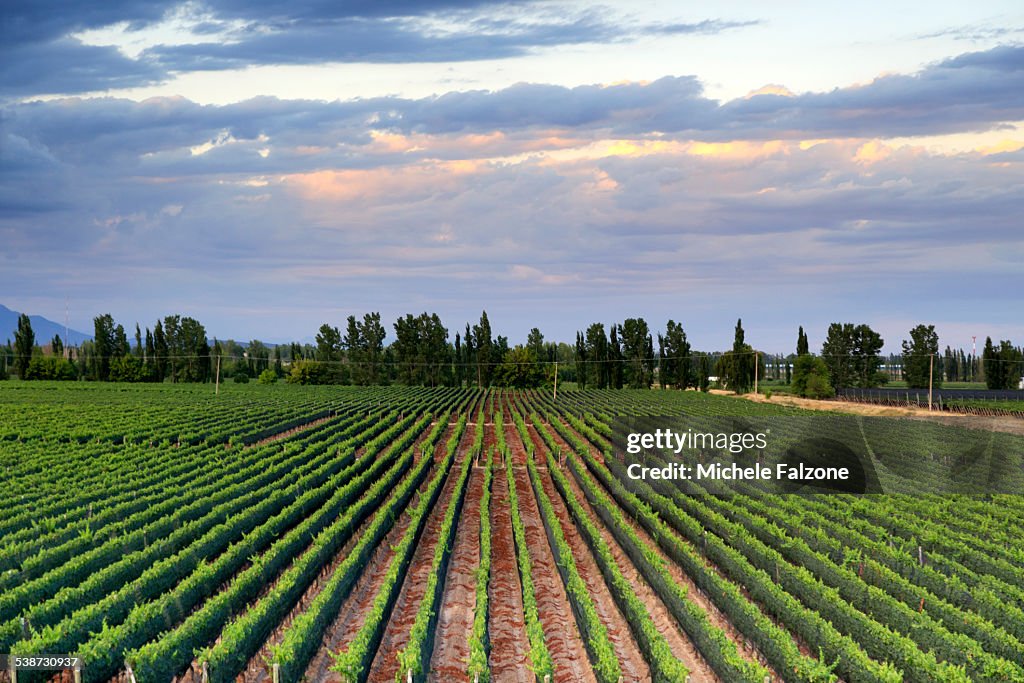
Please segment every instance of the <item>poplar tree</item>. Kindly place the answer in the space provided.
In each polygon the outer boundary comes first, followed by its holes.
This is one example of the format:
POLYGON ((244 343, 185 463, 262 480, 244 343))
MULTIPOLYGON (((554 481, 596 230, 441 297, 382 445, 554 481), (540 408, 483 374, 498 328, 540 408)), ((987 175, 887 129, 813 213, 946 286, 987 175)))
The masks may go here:
POLYGON ((18 325, 15 333, 14 348, 14 354, 15 358, 14 363, 20 378, 25 379, 35 345, 35 335, 31 325, 31 321, 27 315, 21 314, 18 319, 18 325))

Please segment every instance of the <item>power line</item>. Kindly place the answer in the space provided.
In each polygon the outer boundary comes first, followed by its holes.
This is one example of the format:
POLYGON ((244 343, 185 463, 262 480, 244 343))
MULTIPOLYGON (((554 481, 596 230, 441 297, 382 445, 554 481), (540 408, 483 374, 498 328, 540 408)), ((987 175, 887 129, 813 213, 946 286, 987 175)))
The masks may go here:
MULTIPOLYGON (((406 367, 434 367, 439 366, 462 367, 515 365, 553 365, 565 362, 560 360, 514 361, 470 361, 466 362, 446 361, 433 362, 423 361, 399 361, 382 359, 378 361, 350 360, 327 360, 312 358, 281 359, 285 363, 304 362, 326 364, 357 365, 396 365, 406 367)), ((704 358, 731 356, 759 356, 793 362, 800 356, 779 356, 757 351, 714 351, 683 356, 583 359, 574 358, 571 362, 575 364, 658 362, 668 360, 698 360, 704 358)), ((913 358, 946 358, 940 353, 875 355, 867 354, 805 354, 816 358, 831 359, 855 359, 874 358, 883 362, 913 358)), ((275 363, 278 359, 273 357, 255 358, 240 357, 222 354, 146 356, 146 361, 163 360, 180 360, 193 361, 203 358, 229 360, 240 362, 260 362, 275 363)), ((982 363, 1024 363, 1024 359, 1018 360, 976 357, 974 361, 982 363)), ((129 357, 144 360, 141 356, 132 353, 120 356, 105 356, 110 360, 129 357)), ((40 356, 10 353, 7 358, 57 357, 53 356, 40 356)), ((90 355, 99 358, 97 354, 90 355)))

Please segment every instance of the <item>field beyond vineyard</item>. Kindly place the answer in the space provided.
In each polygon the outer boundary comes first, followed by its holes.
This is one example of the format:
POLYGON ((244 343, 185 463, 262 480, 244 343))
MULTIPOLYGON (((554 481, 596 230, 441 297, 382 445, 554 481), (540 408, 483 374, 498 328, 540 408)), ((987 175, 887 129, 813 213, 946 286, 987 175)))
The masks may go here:
MULTIPOLYGON (((808 418, 809 410, 692 392, 607 390, 525 391, 406 387, 222 386, 216 397, 210 385, 8 383, 0 384, 0 655, 76 654, 83 659, 82 680, 148 683, 224 681, 540 681, 676 681, 680 683, 1024 681, 1024 495, 925 493, 964 471, 942 448, 963 438, 988 479, 1021 480, 1021 437, 926 424, 920 441, 906 441, 906 422, 842 422, 818 413, 823 438, 851 429, 891 495, 771 495, 752 485, 710 493, 693 482, 630 479, 616 437, 621 419, 656 421, 665 415, 738 424, 808 418)), ((72 680, 72 675, 20 670, 17 681, 72 680)))

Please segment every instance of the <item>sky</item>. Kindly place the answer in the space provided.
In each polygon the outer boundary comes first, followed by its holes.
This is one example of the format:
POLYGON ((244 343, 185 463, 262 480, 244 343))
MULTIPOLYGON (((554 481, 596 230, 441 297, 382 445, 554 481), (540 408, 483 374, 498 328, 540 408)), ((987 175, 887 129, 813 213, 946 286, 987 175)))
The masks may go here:
POLYGON ((174 312, 196 317, 213 337, 275 341, 311 338, 324 321, 343 328, 346 316, 378 310, 388 323, 405 313, 438 312, 453 336, 486 308, 495 332, 521 343, 534 325, 550 340, 572 341, 588 324, 643 316, 657 333, 669 318, 682 322, 695 349, 726 349, 741 316, 749 343, 767 352, 792 352, 800 324, 818 349, 830 322, 867 323, 882 334, 891 352, 917 323, 935 324, 942 345, 969 348, 972 335, 1024 340, 1024 8, 1018 1, 943 2, 603 3, 460 0, 143 1, 145 0, 0 2, 0 304, 63 322, 66 301, 72 327, 91 332, 93 316, 108 312, 128 328, 174 312))

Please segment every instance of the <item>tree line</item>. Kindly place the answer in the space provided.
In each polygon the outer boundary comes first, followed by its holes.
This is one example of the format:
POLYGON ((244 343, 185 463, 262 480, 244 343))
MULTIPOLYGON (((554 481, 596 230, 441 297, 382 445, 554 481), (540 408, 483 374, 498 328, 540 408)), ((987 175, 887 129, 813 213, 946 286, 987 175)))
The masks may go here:
POLYGON ((20 316, 14 342, 0 348, 0 379, 12 368, 22 379, 81 380, 140 382, 207 382, 218 378, 244 382, 257 377, 263 382, 286 381, 299 384, 315 384, 542 387, 570 381, 582 388, 649 388, 656 383, 663 388, 708 390, 713 385, 740 393, 750 392, 756 378, 787 384, 798 395, 824 399, 842 387, 873 388, 901 378, 912 388, 941 387, 944 381, 984 381, 991 389, 1016 389, 1024 369, 1024 353, 1007 339, 995 344, 988 337, 981 358, 947 347, 941 355, 934 325, 916 325, 902 343, 902 354, 881 355, 884 339, 867 324, 831 323, 819 355, 812 354, 804 328, 799 327, 795 354, 765 354, 747 343, 741 319, 735 323, 733 347, 725 351, 695 351, 681 323, 669 318, 663 332, 654 332, 642 316, 606 325, 598 321, 577 332, 574 345, 547 341, 538 327, 531 328, 524 344, 511 345, 505 336, 494 334, 485 310, 477 321, 452 335, 436 313, 407 314, 393 323, 390 337, 378 311, 347 318, 344 328, 323 323, 312 344, 267 345, 260 341, 208 340, 204 326, 192 317, 175 314, 157 320, 152 328, 135 325, 132 338, 108 313, 94 318, 94 339, 67 349, 58 334, 46 345, 37 344, 28 316, 20 316))

